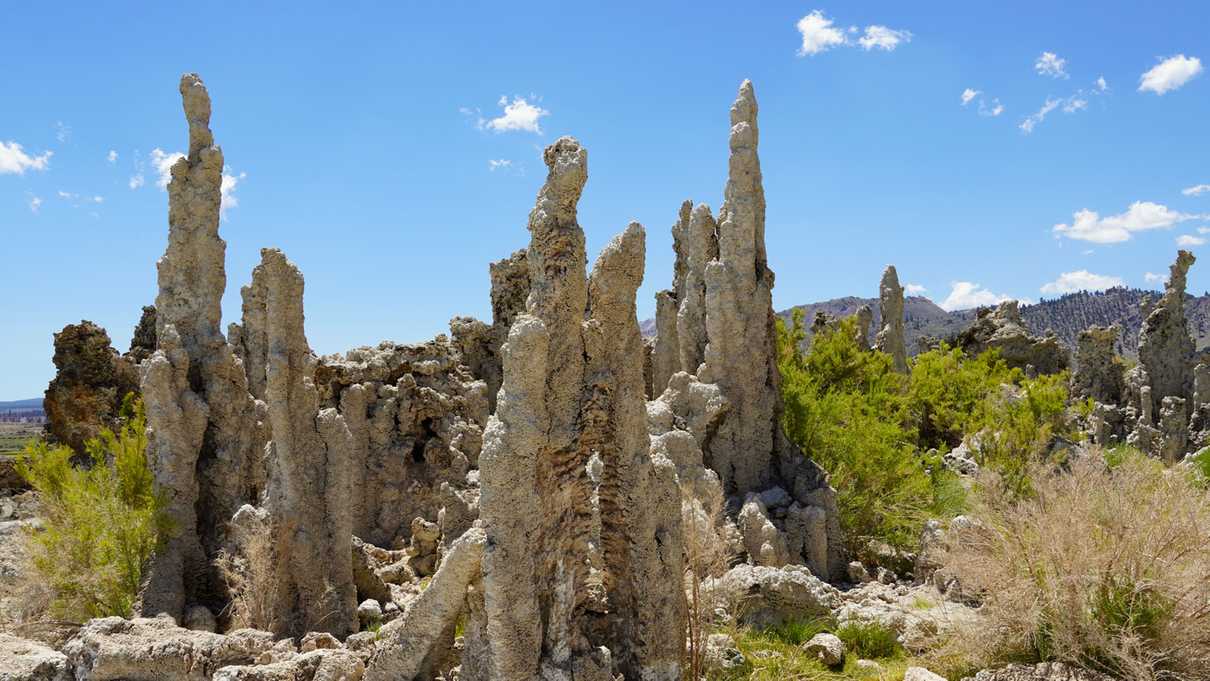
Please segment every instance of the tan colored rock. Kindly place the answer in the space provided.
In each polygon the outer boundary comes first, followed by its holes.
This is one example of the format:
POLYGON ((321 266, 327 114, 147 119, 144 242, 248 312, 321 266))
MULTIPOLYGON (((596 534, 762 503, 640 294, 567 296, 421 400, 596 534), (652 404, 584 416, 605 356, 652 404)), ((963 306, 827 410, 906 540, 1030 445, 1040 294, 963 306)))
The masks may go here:
POLYGON ((856 320, 856 338, 857 346, 863 350, 867 350, 871 349, 869 331, 873 321, 873 313, 869 305, 862 305, 855 314, 856 320))
POLYGON ((269 451, 265 506, 270 515, 270 531, 275 554, 277 619, 277 634, 298 636, 312 629, 344 636, 357 630, 356 610, 357 602, 351 562, 353 520, 348 501, 352 493, 350 465, 345 455, 352 447, 352 434, 335 408, 322 408, 314 381, 316 359, 311 352, 304 333, 303 277, 296 267, 277 249, 262 249, 262 261, 252 276, 263 283, 267 325, 266 396, 273 436, 269 451))
POLYGON ((465 654, 491 679, 568 678, 589 674, 607 678, 614 663, 627 678, 678 679, 683 627, 680 590, 679 499, 673 462, 650 456, 645 420, 641 341, 633 299, 643 273, 643 230, 634 223, 604 249, 589 278, 585 277, 584 235, 576 221, 576 205, 587 177, 587 152, 572 138, 560 138, 543 155, 550 171, 530 217, 530 291, 526 313, 515 320, 503 350, 504 379, 495 415, 488 422, 480 464, 480 515, 488 542, 483 561, 483 636, 468 640, 465 654), (596 456, 601 460, 600 527, 595 529, 588 464, 596 456), (589 580, 590 540, 599 533, 603 566, 599 589, 589 580), (602 598, 610 607, 598 611, 602 598))
POLYGON ((102 429, 115 430, 119 424, 119 413, 123 400, 129 392, 138 393, 138 375, 134 364, 115 350, 105 329, 85 319, 78 324, 69 324, 55 334, 53 361, 57 372, 45 391, 43 403, 46 415, 46 431, 49 438, 71 448, 80 455, 85 454, 85 442, 98 436, 102 429))
POLYGON ((379 633, 379 642, 375 647, 367 666, 366 681, 405 679, 415 678, 422 672, 446 632, 451 631, 460 613, 464 611, 468 587, 479 579, 486 540, 484 532, 478 528, 472 528, 455 540, 429 585, 403 616, 383 626, 379 633))
POLYGON ((0 681, 71 681, 73 676, 64 655, 44 645, 0 632, 0 681))
POLYGON ((91 681, 206 681, 220 668, 229 665, 250 664, 275 645, 270 633, 244 629, 224 635, 181 628, 165 617, 127 620, 117 616, 87 621, 63 648, 69 664, 75 670, 76 678, 91 681))
POLYGON ((212 681, 361 681, 365 674, 365 666, 357 652, 343 649, 318 649, 264 665, 244 665, 226 666, 216 671, 212 681))
POLYGON ((1194 387, 1192 365, 1195 344, 1188 331, 1184 308, 1187 272, 1196 259, 1189 251, 1180 250, 1170 270, 1170 276, 1165 285, 1165 293, 1146 315, 1139 337, 1139 366, 1146 375, 1147 384, 1151 389, 1151 404, 1146 406, 1153 413, 1159 413, 1164 397, 1178 397, 1191 400, 1194 387))
POLYGON ((662 391, 673 374, 681 370, 680 350, 677 338, 677 317, 678 303, 675 291, 665 290, 656 293, 656 337, 651 355, 652 369, 652 392, 662 391))
POLYGON ((893 265, 888 265, 881 278, 879 300, 881 327, 876 336, 875 348, 892 356, 893 368, 900 373, 906 373, 907 369, 904 327, 904 290, 899 282, 896 269, 893 265))
POLYGON ((1051 333, 1041 337, 1032 335, 1021 318, 1018 300, 1001 302, 997 307, 980 309, 973 324, 956 336, 955 345, 969 356, 977 356, 990 349, 996 349, 1009 366, 1044 374, 1058 373, 1069 366, 1069 353, 1061 346, 1057 337, 1051 333))
POLYGON ((1073 398, 1091 398, 1095 401, 1107 404, 1117 404, 1122 402, 1125 388, 1125 368, 1121 360, 1114 352, 1120 330, 1117 325, 1106 327, 1092 326, 1081 331, 1078 337, 1074 361, 1075 366, 1071 380, 1073 398))
POLYGON ((420 517, 434 523, 450 497, 441 489, 447 485, 459 495, 473 488, 466 477, 477 465, 489 409, 487 384, 471 374, 456 343, 442 335, 422 344, 404 345, 387 342, 322 357, 316 369, 316 381, 324 407, 338 407, 353 437, 353 446, 348 455, 352 462, 354 534, 378 546, 405 546, 410 538, 412 518, 420 517))
POLYGON ((143 613, 168 612, 179 618, 185 602, 224 607, 223 589, 211 564, 224 543, 225 524, 242 504, 256 501, 264 433, 257 425, 258 410, 248 389, 246 372, 220 331, 221 301, 226 284, 224 240, 218 235, 223 159, 209 128, 211 105, 206 88, 194 73, 181 78, 180 90, 189 127, 189 153, 173 165, 169 185, 169 233, 167 250, 158 263, 156 334, 159 349, 166 351, 158 369, 143 371, 142 394, 158 393, 163 399, 159 407, 148 406, 149 449, 155 452, 153 467, 158 487, 175 500, 175 516, 187 522, 178 526, 178 541, 189 548, 200 542, 205 560, 197 562, 192 548, 185 549, 185 561, 174 557, 159 559, 152 565, 149 587, 144 594, 143 613), (195 430, 198 412, 204 414, 204 439, 195 430), (196 518, 189 519, 184 504, 196 506, 196 518), (167 354, 180 355, 169 361, 167 354), (182 367, 186 381, 180 381, 182 367))

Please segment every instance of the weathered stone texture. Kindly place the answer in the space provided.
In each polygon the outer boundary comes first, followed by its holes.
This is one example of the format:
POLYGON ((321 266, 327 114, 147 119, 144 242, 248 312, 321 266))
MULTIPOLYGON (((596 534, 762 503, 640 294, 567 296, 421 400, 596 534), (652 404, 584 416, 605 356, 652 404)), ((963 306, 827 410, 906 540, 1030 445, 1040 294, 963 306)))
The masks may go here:
POLYGON ((1184 310, 1186 279, 1189 268, 1197 260, 1189 251, 1180 250, 1171 268, 1164 294, 1146 315, 1139 337, 1139 365, 1146 375, 1147 384, 1151 389, 1151 404, 1147 406, 1154 413, 1158 413, 1164 398, 1174 396, 1191 400, 1193 391, 1193 378, 1192 363, 1195 347, 1188 331, 1184 310))
MULTIPOLYGON (((210 99, 199 77, 187 73, 181 80, 180 89, 189 126, 189 153, 174 164, 169 185, 169 233, 167 251, 157 264, 159 289, 156 301, 155 333, 162 359, 150 358, 143 364, 156 363, 160 368, 143 368, 142 387, 143 395, 160 394, 161 401, 157 409, 148 404, 149 448, 158 453, 152 460, 157 483, 183 508, 196 489, 196 521, 177 527, 178 540, 189 546, 199 540, 207 562, 194 566, 181 566, 174 560, 156 561, 150 579, 156 587, 145 594, 143 608, 148 615, 164 611, 180 618, 179 603, 201 601, 217 610, 226 604, 217 575, 208 564, 223 546, 226 523, 241 504, 255 500, 259 493, 261 454, 266 435, 256 420, 262 414, 248 390, 245 369, 220 331, 221 301, 226 282, 224 259, 225 243, 218 235, 223 157, 209 129, 210 99), (204 413, 203 436, 195 436, 198 409, 204 413), (175 571, 180 566, 196 572, 161 574, 163 570, 175 571)), ((179 510, 180 518, 188 520, 186 511, 179 510)))
POLYGON ((46 415, 46 433, 51 438, 83 455, 86 441, 97 436, 102 429, 113 429, 117 426, 121 404, 127 393, 138 392, 138 376, 135 364, 115 350, 105 329, 86 319, 78 324, 70 324, 54 335, 53 361, 57 372, 45 391, 43 405, 46 415))
POLYGON ((1041 337, 1032 336, 1020 316, 1018 300, 1001 302, 997 307, 980 309, 974 322, 956 337, 956 345, 970 356, 976 356, 990 349, 996 349, 1009 366, 1029 370, 1043 374, 1057 373, 1067 368, 1069 361, 1068 351, 1061 346, 1057 337, 1051 334, 1041 337))
POLYGON ((1073 397, 1082 398, 1091 397, 1094 401, 1109 404, 1116 404, 1122 401, 1125 381, 1125 369, 1123 363, 1115 354, 1114 350, 1120 329, 1115 325, 1107 327, 1092 326, 1080 332, 1074 360, 1075 366, 1071 380, 1073 397))
POLYGON ((585 277, 584 235, 576 220, 576 205, 587 177, 587 152, 572 138, 560 138, 544 152, 549 174, 530 216, 530 290, 526 313, 515 320, 503 350, 504 376, 496 413, 489 421, 480 462, 480 511, 487 542, 483 562, 484 634, 467 652, 492 679, 567 678, 609 673, 614 665, 628 678, 678 679, 683 631, 680 603, 679 497, 673 463, 650 457, 645 423, 641 341, 634 306, 634 294, 643 277, 643 228, 634 223, 604 249, 589 278, 585 277), (599 536, 604 569, 600 578, 608 608, 600 609, 586 570, 595 536, 599 536), (603 463, 598 492, 601 514, 594 515, 588 463, 596 457, 603 463))
POLYGON ((273 437, 269 450, 265 505, 270 515, 270 527, 276 567, 275 600, 278 609, 277 634, 295 636, 318 629, 343 637, 357 630, 356 613, 357 602, 351 560, 353 521, 349 500, 352 492, 350 462, 346 455, 352 448, 352 435, 336 408, 322 408, 314 379, 316 361, 304 336, 303 277, 278 249, 265 249, 252 278, 263 286, 266 328, 266 394, 273 437))
POLYGON ((354 535, 381 546, 401 545, 409 539, 412 519, 419 517, 434 523, 445 502, 441 489, 444 484, 457 492, 468 488, 467 474, 477 466, 489 409, 487 384, 471 374, 455 344, 442 335, 429 342, 402 346, 389 342, 322 357, 316 369, 316 381, 324 407, 338 407, 352 434, 353 446, 347 455, 351 460, 354 535))
POLYGON ((904 290, 899 282, 896 269, 893 265, 888 265, 883 274, 880 283, 879 307, 882 327, 876 335, 875 348, 892 356, 894 370, 901 373, 907 373, 906 350, 904 328, 904 290))

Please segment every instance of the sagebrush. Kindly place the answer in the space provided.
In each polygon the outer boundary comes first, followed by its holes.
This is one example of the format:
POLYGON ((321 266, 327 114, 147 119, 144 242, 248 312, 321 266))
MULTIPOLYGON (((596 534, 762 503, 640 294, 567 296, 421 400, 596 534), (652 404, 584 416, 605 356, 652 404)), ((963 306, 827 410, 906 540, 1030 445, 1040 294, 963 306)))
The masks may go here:
POLYGON ((1210 500, 1196 478, 1180 468, 1166 469, 1156 461, 1127 452, 1115 452, 1110 466, 1103 457, 1089 456, 1065 462, 1063 470, 1034 468, 1031 495, 1020 499, 1007 494, 988 494, 976 514, 984 528, 957 536, 947 561, 966 589, 984 600, 978 630, 963 633, 951 644, 985 667, 1012 661, 1061 661, 1128 680, 1210 679, 1210 500))
POLYGON ((147 441, 142 403, 129 394, 122 405, 117 433, 107 429, 86 443, 87 465, 72 465, 77 453, 67 447, 38 441, 27 446, 15 468, 37 493, 42 508, 40 529, 29 532, 28 545, 32 573, 29 577, 43 583, 49 592, 49 616, 72 621, 115 615, 131 617, 148 560, 172 531, 162 498, 156 493, 145 453, 147 441))

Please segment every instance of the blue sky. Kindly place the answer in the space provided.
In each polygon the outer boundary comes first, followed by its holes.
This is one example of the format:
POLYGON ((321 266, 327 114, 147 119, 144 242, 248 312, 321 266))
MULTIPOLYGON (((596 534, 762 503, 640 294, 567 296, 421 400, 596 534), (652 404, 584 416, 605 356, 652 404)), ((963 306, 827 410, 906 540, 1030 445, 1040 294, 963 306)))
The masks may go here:
MULTIPOLYGON (((579 210, 591 257, 633 218, 648 228, 647 277, 639 295, 640 316, 652 314, 654 293, 672 280, 671 224, 686 197, 719 208, 726 171, 728 108, 742 79, 752 78, 760 105, 761 153, 768 204, 767 238, 777 307, 845 295, 875 295, 882 266, 894 262, 902 278, 951 308, 1008 296, 1031 300, 1081 286, 1157 286, 1181 238, 1197 253, 1210 224, 1210 80, 1202 64, 1210 59, 1210 3, 788 3, 522 3, 325 4, 193 3, 187 15, 175 4, 8 6, 0 56, 0 217, 6 273, 0 400, 38 396, 51 376, 51 333, 84 317, 104 325, 124 351, 141 308, 155 297, 155 263, 167 240, 167 195, 158 187, 159 163, 187 145, 176 82, 185 70, 201 73, 214 99, 213 127, 230 169, 222 236, 228 241, 226 320, 238 317, 239 294, 264 246, 281 247, 306 275, 307 334, 315 351, 326 353, 383 340, 418 341, 443 331, 452 314, 490 318, 487 264, 527 243, 526 218, 544 174, 539 150, 562 134, 574 134, 588 147, 590 178, 579 210)), ((1210 262, 1189 277, 1195 294, 1210 287, 1210 262)))

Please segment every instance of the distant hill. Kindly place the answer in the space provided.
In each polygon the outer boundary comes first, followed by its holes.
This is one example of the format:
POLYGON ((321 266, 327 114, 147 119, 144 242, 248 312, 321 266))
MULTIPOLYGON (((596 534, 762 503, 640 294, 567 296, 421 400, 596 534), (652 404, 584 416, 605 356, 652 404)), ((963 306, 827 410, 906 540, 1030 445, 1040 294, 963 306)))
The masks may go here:
POLYGON ((16 410, 23 411, 32 410, 41 411, 43 408, 43 399, 42 397, 28 399, 11 401, 0 401, 0 411, 5 411, 16 410))
MULTIPOLYGON (((1042 334, 1051 328, 1066 347, 1074 348, 1079 331, 1093 325, 1105 326, 1116 323, 1122 330, 1119 340, 1119 353, 1130 358, 1137 355, 1138 332, 1141 324, 1140 303, 1146 294, 1158 299, 1159 292, 1131 288, 1115 287, 1104 291, 1071 293, 1021 308, 1022 318, 1033 333, 1042 334)), ((975 317, 975 309, 947 312, 925 297, 912 296, 905 299, 905 333, 909 353, 914 354, 919 351, 918 341, 925 337, 947 338, 967 327, 975 317)), ((802 309, 808 332, 815 315, 821 311, 833 318, 842 318, 853 314, 863 305, 869 305, 875 315, 871 333, 881 325, 877 299, 851 296, 796 306, 776 313, 788 322, 794 309, 802 309)), ((1187 296, 1186 311, 1190 331, 1199 349, 1210 346, 1210 293, 1199 296, 1187 296)), ((655 320, 644 320, 640 325, 645 336, 655 335, 655 320)))

